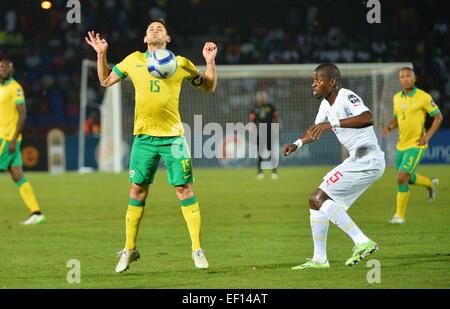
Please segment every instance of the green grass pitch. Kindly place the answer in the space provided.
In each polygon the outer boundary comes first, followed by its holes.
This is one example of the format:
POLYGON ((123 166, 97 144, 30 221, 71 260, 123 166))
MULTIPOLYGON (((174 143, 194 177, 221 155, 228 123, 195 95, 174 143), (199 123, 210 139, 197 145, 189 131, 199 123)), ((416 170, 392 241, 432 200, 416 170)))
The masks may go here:
POLYGON ((22 226, 18 223, 26 218, 27 212, 13 183, 6 174, 0 174, 0 244, 2 255, 0 262, 0 288, 437 288, 450 288, 450 266, 450 165, 419 166, 419 173, 439 177, 441 182, 436 202, 429 204, 425 188, 413 187, 407 211, 407 223, 402 226, 393 226, 387 223, 394 213, 396 188, 395 172, 391 167, 350 209, 350 215, 368 236, 379 243, 380 251, 370 257, 381 262, 381 284, 368 284, 366 277, 369 270, 365 261, 353 268, 344 266, 344 262, 351 255, 352 241, 340 230, 330 223, 328 252, 331 268, 326 270, 291 271, 290 267, 301 263, 312 254, 312 242, 309 223, 308 196, 317 186, 329 167, 280 168, 280 179, 274 181, 269 177, 257 182, 254 169, 197 169, 195 186, 202 213, 202 239, 210 265, 209 270, 196 270, 190 257, 190 243, 187 229, 172 187, 168 185, 165 170, 159 170, 150 191, 138 241, 142 259, 132 264, 127 272, 120 274, 114 272, 117 261, 116 254, 124 245, 124 217, 127 205, 129 185, 126 173, 116 175, 97 173, 82 175, 71 173, 55 176, 44 173, 27 173, 47 218, 47 223, 37 226, 22 226), (65 265, 72 258, 81 262, 81 284, 68 284, 65 277, 70 269, 65 265))

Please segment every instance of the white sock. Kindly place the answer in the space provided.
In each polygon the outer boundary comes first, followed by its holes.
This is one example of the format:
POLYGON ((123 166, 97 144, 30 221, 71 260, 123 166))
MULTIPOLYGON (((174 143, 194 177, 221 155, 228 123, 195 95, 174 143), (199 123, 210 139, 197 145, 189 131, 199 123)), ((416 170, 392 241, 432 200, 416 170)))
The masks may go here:
POLYGON ((355 244, 367 243, 369 240, 366 236, 353 221, 347 213, 343 205, 340 205, 336 202, 328 198, 322 205, 319 211, 323 214, 332 222, 336 225, 351 237, 355 244))
POLYGON ((328 229, 329 225, 329 221, 327 217, 318 210, 310 209, 310 220, 313 239, 314 245, 314 254, 313 259, 314 261, 322 263, 327 261, 327 257, 326 246, 328 229))

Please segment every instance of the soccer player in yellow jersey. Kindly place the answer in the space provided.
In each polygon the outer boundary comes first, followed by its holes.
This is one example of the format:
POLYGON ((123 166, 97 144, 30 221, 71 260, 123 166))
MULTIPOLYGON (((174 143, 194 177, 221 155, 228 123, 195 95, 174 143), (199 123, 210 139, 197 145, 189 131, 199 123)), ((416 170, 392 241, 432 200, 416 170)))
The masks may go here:
POLYGON ((25 99, 23 90, 20 84, 12 77, 13 71, 13 63, 9 60, 3 58, 0 62, 0 171, 8 170, 13 180, 16 184, 19 190, 21 197, 31 213, 30 217, 22 223, 26 225, 45 223, 45 217, 41 212, 39 206, 31 186, 23 174, 22 167, 23 163, 21 153, 22 131, 25 123, 26 113, 25 99))
POLYGON ((108 44, 98 33, 90 32, 86 38, 87 43, 93 47, 97 53, 97 67, 99 81, 103 87, 108 87, 128 77, 133 83, 135 90, 135 103, 134 140, 131 152, 129 175, 131 185, 129 202, 126 217, 126 240, 124 250, 119 253, 120 258, 116 268, 116 272, 122 272, 128 269, 130 263, 136 260, 140 257, 136 242, 139 226, 144 210, 145 201, 158 166, 159 161, 162 156, 168 173, 169 183, 174 186, 177 197, 190 234, 192 245, 192 257, 196 268, 208 268, 208 263, 200 243, 200 231, 201 221, 199 204, 193 190, 193 177, 190 153, 186 142, 178 108, 180 91, 182 83, 185 78, 196 88, 209 92, 215 92, 217 81, 215 59, 217 52, 217 46, 211 42, 206 42, 203 49, 203 56, 206 61, 206 73, 200 73, 198 68, 187 59, 181 56, 177 56, 178 67, 174 75, 166 79, 156 79, 147 71, 146 58, 156 49, 165 47, 171 40, 165 23, 162 19, 149 22, 144 40, 147 45, 147 51, 143 53, 137 51, 132 53, 112 69, 108 68, 106 55, 108 44))
POLYGON ((384 127, 384 132, 387 136, 394 129, 398 127, 399 133, 397 146, 396 163, 398 191, 396 201, 397 206, 395 214, 389 223, 402 224, 405 222, 405 214, 409 196, 409 184, 417 185, 426 187, 428 190, 430 203, 435 198, 438 183, 438 179, 431 179, 415 172, 428 146, 429 141, 442 123, 443 118, 437 105, 429 94, 415 86, 416 78, 414 71, 408 67, 400 69, 399 75, 400 83, 403 90, 395 94, 393 100, 393 117, 388 125, 384 127), (425 120, 427 113, 433 120, 430 130, 426 131, 424 127, 425 120))

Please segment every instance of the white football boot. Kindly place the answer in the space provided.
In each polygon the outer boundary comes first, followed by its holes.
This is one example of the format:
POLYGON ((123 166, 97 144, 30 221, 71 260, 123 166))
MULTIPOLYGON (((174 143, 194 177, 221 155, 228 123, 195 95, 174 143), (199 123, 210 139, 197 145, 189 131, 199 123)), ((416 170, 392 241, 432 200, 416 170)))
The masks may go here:
POLYGON ((31 225, 40 224, 44 223, 46 219, 44 215, 42 214, 32 214, 28 219, 22 222, 23 225, 31 225))
POLYGON ((428 197, 428 201, 430 202, 434 201, 434 199, 436 198, 437 188, 438 184, 439 186, 439 180, 433 177, 432 182, 433 185, 431 189, 428 189, 429 196, 428 197))
POLYGON ((403 224, 405 223, 405 219, 403 217, 403 219, 396 215, 394 215, 392 219, 389 222, 389 223, 394 224, 403 224))
POLYGON ((194 262, 196 268, 202 269, 206 269, 210 266, 209 265, 203 250, 201 249, 199 249, 192 252, 192 258, 194 262))
POLYGON ((133 249, 135 250, 123 250, 117 253, 120 258, 115 270, 118 274, 125 271, 129 268, 129 264, 134 261, 136 261, 140 258, 140 254, 138 249, 133 249))

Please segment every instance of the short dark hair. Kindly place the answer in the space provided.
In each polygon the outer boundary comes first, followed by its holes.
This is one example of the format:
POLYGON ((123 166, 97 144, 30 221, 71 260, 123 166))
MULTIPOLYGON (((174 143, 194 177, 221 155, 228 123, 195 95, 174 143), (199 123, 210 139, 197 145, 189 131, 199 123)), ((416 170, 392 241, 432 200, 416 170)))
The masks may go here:
POLYGON ((405 70, 409 70, 410 71, 415 75, 415 73, 413 69, 414 68, 408 67, 403 67, 398 71, 400 72, 405 70))
POLYGON ((11 59, 7 58, 2 58, 1 57, 0 62, 4 62, 8 64, 13 65, 13 61, 12 63, 11 59))
POLYGON ((11 72, 12 75, 14 71, 14 65, 11 59, 7 58, 2 58, 1 60, 0 58, 0 63, 5 63, 5 64, 10 66, 12 70, 12 74, 11 72))
POLYGON ((169 30, 166 22, 163 18, 160 18, 156 19, 151 19, 148 24, 149 27, 150 25, 151 24, 155 22, 161 23, 164 27, 166 31, 166 32, 169 36, 169 30))
POLYGON ((315 70, 315 72, 319 72, 324 75, 329 79, 335 79, 337 83, 340 83, 341 79, 340 71, 338 67, 333 63, 321 63, 315 70))

